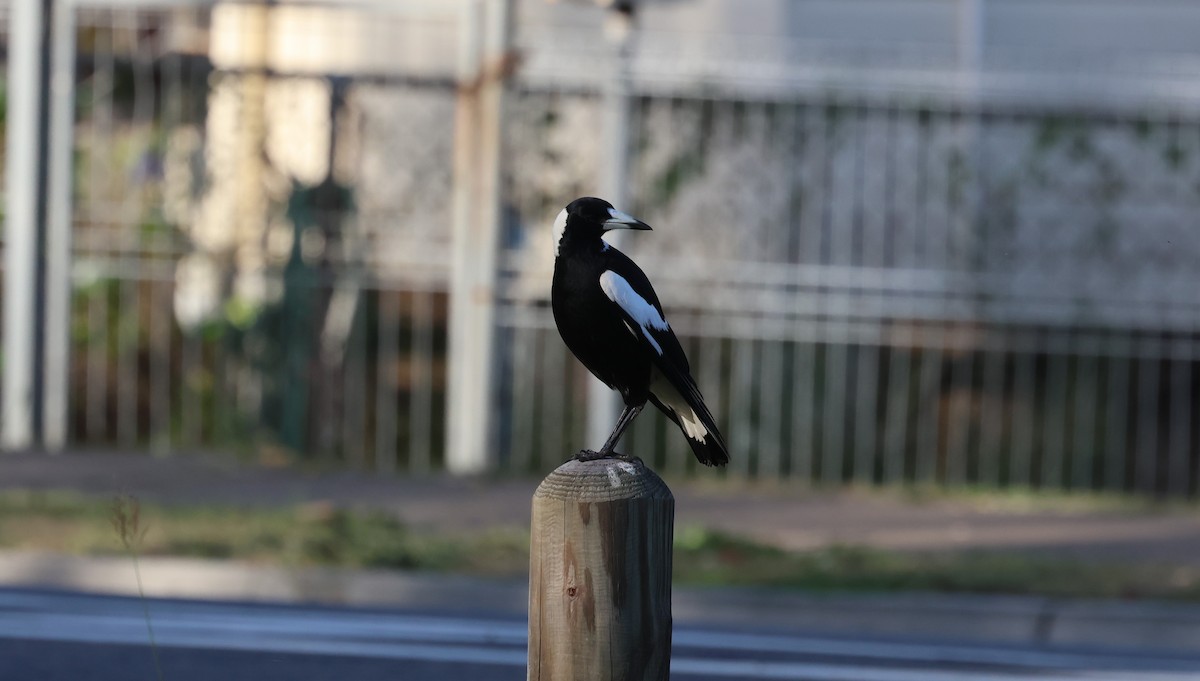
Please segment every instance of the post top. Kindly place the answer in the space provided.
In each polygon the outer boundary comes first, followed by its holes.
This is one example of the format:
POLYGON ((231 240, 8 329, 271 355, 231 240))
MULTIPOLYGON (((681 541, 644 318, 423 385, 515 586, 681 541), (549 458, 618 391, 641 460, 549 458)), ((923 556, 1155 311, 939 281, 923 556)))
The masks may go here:
POLYGON ((545 478, 536 490, 534 497, 595 502, 604 502, 630 499, 673 500, 673 495, 663 480, 639 459, 601 459, 589 461, 570 460, 562 464, 545 478))

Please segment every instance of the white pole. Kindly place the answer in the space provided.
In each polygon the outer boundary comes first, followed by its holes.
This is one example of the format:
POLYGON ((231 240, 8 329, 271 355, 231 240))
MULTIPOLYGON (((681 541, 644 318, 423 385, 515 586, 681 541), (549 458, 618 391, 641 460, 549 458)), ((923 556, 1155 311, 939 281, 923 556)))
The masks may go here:
POLYGON ((961 74, 969 78, 978 78, 979 72, 982 66, 985 35, 985 15, 984 0, 959 0, 957 16, 958 40, 958 63, 961 74))
MULTIPOLYGON (((634 25, 632 12, 612 10, 607 18, 606 33, 614 49, 612 69, 604 94, 604 139, 605 159, 601 181, 601 196, 620 210, 628 212, 632 210, 628 205, 629 127, 631 90, 630 53, 634 25)), ((598 450, 607 439, 616 424, 622 405, 619 395, 594 377, 589 375, 587 406, 586 439, 589 447, 598 450)), ((615 247, 619 247, 621 231, 607 233, 606 238, 615 247)))
POLYGON ((493 467, 496 462, 494 385, 495 381, 495 293, 500 224, 500 182, 501 120, 504 80, 503 65, 510 48, 510 0, 470 1, 463 6, 458 100, 456 106, 453 249, 450 300, 449 377, 446 464, 448 472, 463 474, 480 473, 493 467))
POLYGON ((0 445, 7 450, 25 449, 34 445, 35 301, 37 286, 36 261, 39 177, 38 164, 40 111, 41 47, 44 18, 42 0, 14 0, 10 10, 9 28, 6 190, 4 313, 3 343, 4 361, 2 420, 0 424, 0 445))
POLYGON ((69 367, 70 357, 70 314, 72 290, 71 255, 71 172, 73 145, 75 36, 75 9, 72 2, 60 0, 54 4, 51 64, 47 202, 45 350, 43 414, 43 444, 50 451, 61 451, 66 445, 68 426, 69 367))

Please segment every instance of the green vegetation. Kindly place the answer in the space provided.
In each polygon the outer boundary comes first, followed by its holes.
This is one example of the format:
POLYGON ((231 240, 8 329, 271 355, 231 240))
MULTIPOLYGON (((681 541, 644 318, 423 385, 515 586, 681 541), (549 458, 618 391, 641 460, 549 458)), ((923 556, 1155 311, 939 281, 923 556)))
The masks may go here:
MULTIPOLYGON (((528 562, 528 533, 515 531, 452 537, 437 537, 410 532, 396 517, 379 511, 341 509, 325 504, 307 504, 279 509, 238 506, 177 506, 140 504, 140 538, 137 543, 140 556, 182 556, 298 566, 317 565, 411 569, 448 570, 481 574, 517 574, 528 562)), ((0 547, 94 555, 124 555, 124 543, 112 525, 113 504, 63 493, 11 492, 0 494, 0 547)))
POLYGON ((1094 564, 1071 560, 1040 558, 1026 554, 976 551, 956 553, 916 554, 861 547, 833 545, 816 551, 789 552, 731 536, 699 530, 684 531, 676 542, 677 578, 689 583, 800 588, 817 591, 912 591, 1038 595, 1057 597, 1200 599, 1200 569, 1118 564, 1094 564))
MULTIPOLYGON (((1024 594, 1071 597, 1200 599, 1200 568, 1086 563, 1007 552, 915 554, 850 546, 832 546, 813 551, 791 552, 738 537, 699 528, 685 528, 677 532, 675 550, 676 584, 762 586, 825 591, 923 591, 1024 594)), ((522 529, 436 536, 412 531, 395 517, 384 512, 336 508, 322 503, 279 509, 240 507, 187 507, 141 504, 136 552, 141 556, 167 555, 241 560, 263 564, 306 565, 446 571, 487 576, 520 577, 528 564, 528 533, 522 529)), ((34 492, 0 493, 0 548, 106 555, 126 554, 125 533, 114 531, 113 504, 66 494, 34 492)))

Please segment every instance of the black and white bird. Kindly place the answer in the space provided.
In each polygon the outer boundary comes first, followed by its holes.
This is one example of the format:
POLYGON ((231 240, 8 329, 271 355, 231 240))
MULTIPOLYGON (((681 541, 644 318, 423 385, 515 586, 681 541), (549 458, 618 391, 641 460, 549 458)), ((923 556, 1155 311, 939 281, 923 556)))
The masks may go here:
POLYGON ((615 457, 614 448, 623 433, 649 400, 681 428, 698 460, 705 465, 725 465, 729 459, 726 445, 690 372, 689 363, 677 338, 664 317, 662 307, 645 273, 629 258, 601 238, 606 231, 617 229, 651 230, 649 225, 620 211, 602 199, 585 197, 572 201, 554 221, 555 265, 551 293, 553 316, 565 344, 593 375, 620 394, 626 404, 611 435, 598 453, 584 449, 579 459, 615 457))

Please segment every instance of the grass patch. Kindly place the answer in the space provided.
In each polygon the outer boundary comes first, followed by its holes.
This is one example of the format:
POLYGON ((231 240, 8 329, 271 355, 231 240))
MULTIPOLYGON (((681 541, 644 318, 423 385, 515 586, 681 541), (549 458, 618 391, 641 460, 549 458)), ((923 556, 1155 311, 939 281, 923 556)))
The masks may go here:
POLYGON ((1154 565, 1096 564, 1073 560, 1041 558, 1024 553, 978 551, 916 554, 855 546, 832 546, 812 551, 790 552, 720 533, 694 529, 682 531, 675 544, 676 580, 684 583, 799 588, 816 591, 859 591, 882 592, 907 591, 1034 595, 1066 597, 1200 600, 1200 569, 1154 565))
MULTIPOLYGON (((337 508, 321 503, 274 509, 243 507, 195 507, 142 504, 141 513, 144 534, 138 545, 142 556, 177 556, 237 560, 293 566, 323 565, 349 567, 448 570, 485 574, 493 571, 494 564, 502 575, 512 570, 517 555, 527 565, 528 536, 521 532, 498 532, 460 537, 444 537, 413 533, 395 517, 384 512, 337 508)), ((66 494, 34 492, 0 493, 0 545, 5 548, 64 552, 91 555, 119 555, 125 550, 111 523, 111 504, 66 494)))
MULTIPOLYGON (((1040 595, 1058 597, 1141 598, 1200 600, 1200 568, 1096 563, 1038 557, 1029 553, 979 552, 916 554, 852 546, 832 546, 812 551, 791 552, 740 537, 698 528, 682 528, 675 537, 675 584, 760 586, 825 591, 895 592, 914 591, 1040 595)), ((432 535, 413 531, 388 513, 312 504, 270 509, 239 507, 189 507, 142 504, 139 554, 226 559, 289 566, 326 566, 444 571, 487 576, 524 576, 528 565, 529 534, 523 529, 459 535, 432 535)), ((126 551, 112 527, 112 503, 58 493, 0 492, 0 548, 118 556, 126 551)))

